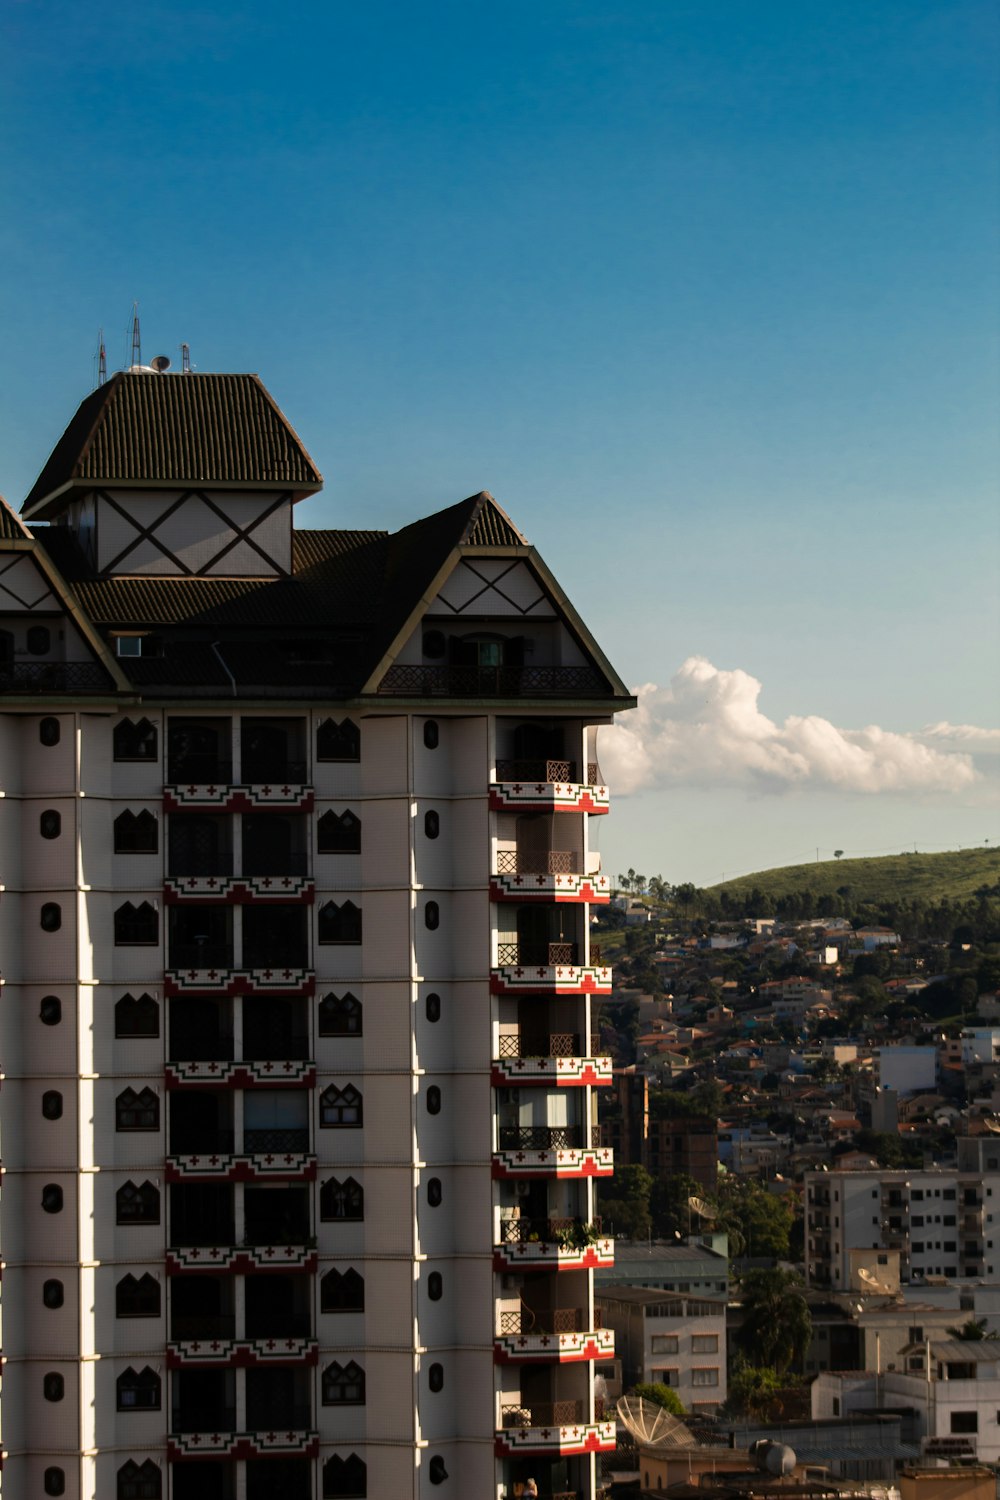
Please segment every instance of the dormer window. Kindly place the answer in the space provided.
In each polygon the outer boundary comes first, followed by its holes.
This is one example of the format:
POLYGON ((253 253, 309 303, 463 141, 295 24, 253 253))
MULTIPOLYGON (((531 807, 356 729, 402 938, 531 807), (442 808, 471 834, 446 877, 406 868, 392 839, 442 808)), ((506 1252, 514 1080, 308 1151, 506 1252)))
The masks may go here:
POLYGON ((119 657, 138 657, 144 654, 143 648, 145 637, 138 635, 120 635, 115 639, 116 653, 119 657))

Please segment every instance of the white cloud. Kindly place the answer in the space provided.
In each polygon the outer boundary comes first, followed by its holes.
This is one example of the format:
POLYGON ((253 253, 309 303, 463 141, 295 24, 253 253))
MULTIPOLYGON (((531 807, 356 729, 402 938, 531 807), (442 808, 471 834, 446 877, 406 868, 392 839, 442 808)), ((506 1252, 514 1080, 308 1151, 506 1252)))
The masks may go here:
POLYGON ((797 788, 822 788, 865 793, 961 793, 981 778, 969 752, 942 747, 956 742, 981 751, 999 732, 967 726, 934 725, 920 734, 891 732, 876 726, 847 731, 818 716, 790 716, 780 725, 763 714, 758 706, 762 683, 743 670, 722 670, 700 656, 687 659, 665 689, 651 683, 638 688, 639 708, 600 732, 600 757, 610 785, 620 794, 673 785, 747 785, 775 793, 797 788))
POLYGON ((944 720, 935 724, 926 726, 919 735, 922 739, 961 745, 976 753, 1000 752, 1000 729, 988 729, 966 724, 953 725, 944 720))

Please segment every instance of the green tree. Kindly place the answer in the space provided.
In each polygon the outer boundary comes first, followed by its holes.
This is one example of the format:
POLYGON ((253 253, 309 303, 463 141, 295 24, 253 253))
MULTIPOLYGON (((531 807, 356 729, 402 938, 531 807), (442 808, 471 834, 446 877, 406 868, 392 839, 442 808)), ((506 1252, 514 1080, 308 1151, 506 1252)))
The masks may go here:
POLYGON ((771 1414, 781 1388, 779 1377, 772 1368, 753 1365, 740 1361, 729 1380, 726 1407, 730 1414, 736 1416, 743 1415, 758 1420, 767 1420, 771 1414))
POLYGON ((756 1181, 732 1173, 721 1178, 716 1196, 719 1227, 729 1235, 731 1257, 745 1256, 783 1258, 788 1257, 789 1235, 795 1212, 791 1198, 770 1193, 756 1181))
POLYGON ((613 1222, 615 1234, 625 1234, 632 1238, 640 1238, 647 1235, 651 1228, 650 1198, 653 1186, 653 1178, 645 1168, 637 1164, 619 1166, 610 1182, 601 1186, 600 1217, 613 1222))
POLYGON ((741 1278, 740 1293, 743 1315, 737 1341, 744 1353, 769 1366, 781 1376, 793 1362, 801 1361, 812 1337, 812 1317, 803 1293, 801 1280, 793 1271, 775 1270, 750 1270, 741 1278))
POLYGON ((634 1386, 629 1394, 634 1395, 654 1403, 673 1415, 684 1418, 686 1412, 675 1390, 661 1382, 644 1382, 634 1386))
POLYGON ((651 1208, 655 1233, 660 1237, 671 1239, 677 1235, 684 1235, 699 1228, 700 1221, 690 1208, 689 1198, 703 1194, 699 1184, 687 1174, 671 1173, 656 1181, 651 1194, 651 1208))
POLYGON ((997 1340, 998 1334, 989 1328, 986 1317, 977 1319, 973 1317, 958 1327, 948 1327, 947 1331, 953 1338, 964 1341, 997 1340))

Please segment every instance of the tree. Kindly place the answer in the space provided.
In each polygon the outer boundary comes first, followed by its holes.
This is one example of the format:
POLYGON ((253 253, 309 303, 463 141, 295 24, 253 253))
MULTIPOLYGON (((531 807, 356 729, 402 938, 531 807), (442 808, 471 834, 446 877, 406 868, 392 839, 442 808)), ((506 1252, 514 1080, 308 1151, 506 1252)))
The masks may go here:
POLYGON ((770 1415, 781 1388, 778 1374, 771 1368, 753 1365, 740 1361, 729 1380, 726 1406, 732 1415, 744 1415, 755 1420, 766 1420, 770 1415))
POLYGON ((998 1336, 996 1331, 989 1329, 987 1318, 978 1318, 972 1317, 959 1327, 948 1327, 946 1332, 954 1338, 963 1341, 997 1340, 998 1336))
POLYGON ((812 1317, 802 1290, 802 1281, 793 1271, 776 1270, 751 1270, 744 1275, 741 1282, 742 1323, 738 1335, 739 1345, 747 1355, 771 1367, 780 1375, 794 1362, 803 1358, 812 1336, 812 1317))
POLYGON ((601 1188, 601 1216, 613 1222, 615 1233, 627 1235, 632 1238, 646 1237, 651 1228, 650 1199, 654 1179, 645 1168, 635 1163, 619 1167, 610 1183, 601 1188))
POLYGON ((675 1390, 661 1382, 644 1382, 634 1386, 629 1394, 636 1396, 654 1403, 673 1415, 684 1418, 686 1412, 675 1390))
POLYGON ((730 1256, 787 1258, 789 1235, 794 1216, 792 1201, 769 1192, 754 1180, 731 1174, 720 1179, 717 1195, 718 1224, 729 1236, 730 1256))
POLYGON ((834 858, 838 860, 842 858, 844 851, 842 850, 834 850, 834 858))

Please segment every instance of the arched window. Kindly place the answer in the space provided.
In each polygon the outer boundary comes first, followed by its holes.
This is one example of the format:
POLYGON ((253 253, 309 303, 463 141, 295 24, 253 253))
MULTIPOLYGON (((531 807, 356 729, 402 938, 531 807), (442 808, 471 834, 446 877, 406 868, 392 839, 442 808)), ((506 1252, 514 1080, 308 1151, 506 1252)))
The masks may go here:
POLYGON ((158 1317, 161 1309, 161 1294, 159 1282, 148 1273, 137 1279, 129 1273, 116 1284, 116 1318, 147 1317, 158 1317))
POLYGON ((132 1367, 127 1368, 116 1382, 117 1400, 117 1409, 124 1412, 138 1409, 159 1410, 161 1403, 161 1390, 159 1377, 151 1367, 147 1366, 137 1373, 132 1367))
POLYGON ((116 946, 155 945, 159 940, 159 918, 157 910, 151 903, 145 901, 137 906, 128 901, 114 912, 114 940, 116 946))
POLYGON ((432 931, 437 930, 440 924, 440 908, 438 902, 431 900, 426 903, 424 910, 425 925, 427 929, 432 931))
POLYGON ((323 1500, 367 1500, 367 1476, 366 1463, 353 1452, 346 1459, 338 1455, 334 1455, 324 1464, 322 1487, 323 1500))
POLYGON ((441 1300, 443 1293, 443 1278, 441 1273, 437 1271, 432 1271, 428 1277, 428 1296, 431 1301, 436 1301, 441 1300))
POLYGON ((39 1018, 42 1024, 49 1026, 59 1024, 62 1019, 62 1008, 61 1001, 57 996, 49 995, 43 997, 40 1003, 39 1018))
POLYGON ((317 732, 316 758, 320 761, 356 762, 360 760, 360 730, 349 718, 338 724, 331 718, 319 725, 317 732))
POLYGON ((129 1180, 116 1193, 116 1221, 119 1225, 148 1224, 156 1225, 160 1223, 160 1192, 148 1179, 138 1186, 129 1180))
POLYGON ((64 1206, 64 1196, 62 1187, 58 1184, 48 1183, 43 1186, 41 1198, 41 1206, 44 1212, 51 1214, 61 1213, 64 1206))
POLYGON ((162 1500, 162 1474, 160 1468, 151 1460, 147 1460, 140 1466, 134 1460, 130 1460, 118 1470, 116 1500, 162 1500))
POLYGON ((57 1120, 61 1118, 63 1113, 63 1097, 60 1091, 54 1090, 47 1090, 42 1094, 41 1109, 43 1117, 49 1120, 57 1120))
POLYGON ((364 1189, 353 1177, 349 1177, 343 1182, 335 1178, 328 1179, 322 1184, 320 1196, 320 1213, 322 1221, 364 1221, 364 1189))
POLYGON ((438 1393, 443 1389, 444 1383, 444 1368, 441 1363, 435 1362, 429 1366, 428 1375, 428 1385, 432 1393, 438 1393))
POLYGON ((348 944, 359 945, 362 941, 362 911, 352 901, 348 900, 339 906, 332 900, 320 908, 318 915, 318 940, 320 944, 348 944))
POLYGON ((126 809, 114 821, 114 852, 119 853, 156 853, 158 849, 158 820, 149 809, 143 809, 138 814, 126 809))
POLYGON ((136 722, 129 719, 120 720, 113 730, 113 755, 115 761, 146 761, 155 760, 157 756, 157 728, 148 719, 143 718, 136 722))
POLYGON ((333 1268, 321 1280, 321 1311, 328 1313, 355 1311, 363 1311, 365 1306, 364 1279, 355 1269, 349 1268, 344 1274, 333 1268))
POLYGON ((57 931, 61 928, 62 922, 61 906, 54 902, 43 903, 40 909, 39 920, 42 930, 49 932, 57 931))
POLYGON ((348 992, 341 996, 331 993, 325 996, 319 1004, 319 1036, 361 1036, 363 1013, 361 1003, 352 993, 348 992))
POLYGON ((26 635, 26 646, 29 654, 38 656, 47 655, 51 647, 51 633, 48 627, 40 625, 36 625, 28 628, 26 635))
POLYGON ((57 809, 46 809, 40 814, 39 823, 39 830, 41 837, 47 840, 53 840, 59 837, 61 833, 61 815, 57 809))
POLYGON ((365 1374, 362 1368, 353 1360, 343 1367, 337 1362, 331 1363, 322 1373, 322 1400, 324 1405, 365 1405, 365 1374))
POLYGON ((45 716, 39 722, 39 739, 41 744, 47 747, 51 747, 59 743, 61 735, 61 728, 59 719, 52 716, 45 716))
POLYGON ((159 1004, 146 991, 137 998, 128 992, 119 999, 115 1006, 115 1034, 116 1038, 137 1037, 159 1037, 159 1004))
POLYGON ((363 1125, 363 1099, 361 1094, 353 1084, 348 1083, 342 1089, 332 1085, 325 1090, 320 1098, 320 1125, 325 1128, 355 1128, 363 1125))
POLYGON ((329 809, 317 822, 317 849, 319 853, 359 853, 361 848, 361 820, 352 812, 346 809, 341 815, 329 809))
POLYGON ((47 1308, 53 1310, 60 1308, 64 1305, 64 1286, 61 1280, 54 1278, 46 1280, 43 1284, 42 1293, 43 1305, 47 1308))
POLYGON ((427 1183, 427 1200, 430 1207, 434 1208, 439 1207, 443 1199, 443 1192, 441 1180, 437 1177, 431 1177, 427 1183))
POLYGON ((44 1470, 43 1481, 44 1493, 49 1496, 62 1496, 65 1492, 65 1474, 63 1468, 56 1466, 49 1466, 44 1470))
POLYGON ((425 1000, 425 1012, 428 1022, 435 1023, 440 1020, 441 1012, 441 999, 439 994, 435 992, 427 993, 425 1000))
POLYGON ((137 1094, 130 1086, 116 1098, 116 1130, 120 1132, 129 1131, 154 1131, 159 1129, 160 1098, 151 1088, 145 1087, 137 1094))
POLYGON ((427 1112, 432 1115, 436 1115, 440 1113, 442 1106, 442 1093, 440 1087, 436 1085, 430 1085, 427 1090, 426 1097, 426 1104, 427 1112))
POLYGON ((58 1372, 47 1372, 43 1377, 43 1396, 45 1400, 53 1403, 63 1401, 65 1394, 65 1381, 63 1375, 58 1372))
POLYGON ((424 826, 425 836, 430 840, 434 840, 439 837, 440 829, 440 818, 438 812, 433 809, 429 809, 424 816, 424 826))

